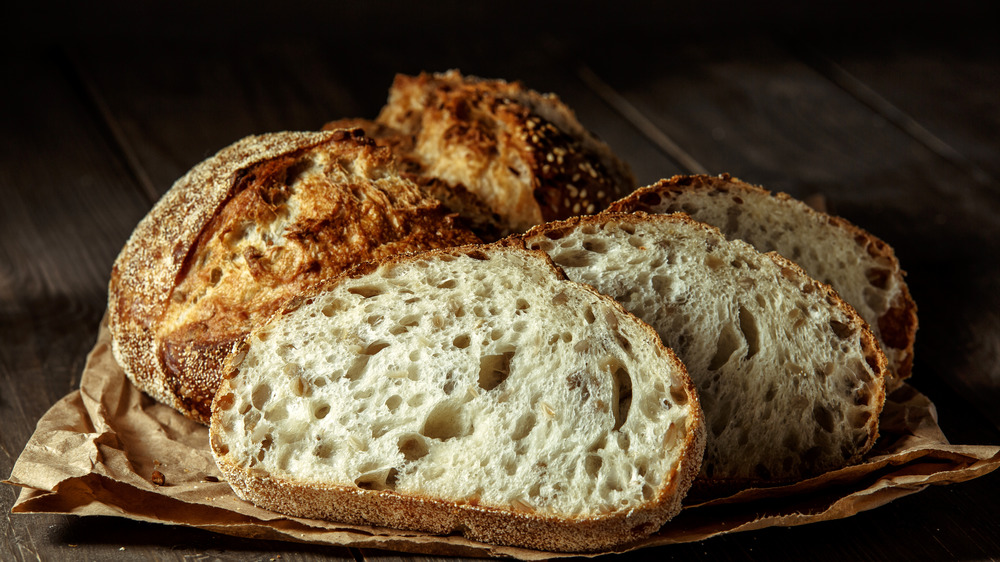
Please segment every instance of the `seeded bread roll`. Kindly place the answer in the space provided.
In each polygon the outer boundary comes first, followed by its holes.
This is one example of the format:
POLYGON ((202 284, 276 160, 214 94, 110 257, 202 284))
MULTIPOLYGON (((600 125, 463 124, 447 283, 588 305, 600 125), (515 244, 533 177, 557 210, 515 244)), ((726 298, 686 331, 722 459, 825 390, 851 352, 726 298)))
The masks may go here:
POLYGON ((682 215, 606 214, 542 225, 523 236, 528 248, 545 250, 571 279, 588 284, 619 301, 625 308, 650 324, 685 363, 698 390, 710 432, 698 487, 728 488, 796 480, 858 462, 874 443, 884 398, 885 358, 864 321, 828 287, 808 277, 798 266, 776 254, 761 254, 742 241, 729 241, 716 229, 682 215))
POLYGON ((800 265, 809 275, 832 286, 842 298, 851 304, 868 323, 887 356, 893 386, 911 375, 917 326, 917 307, 910 295, 902 270, 892 248, 888 244, 844 219, 819 212, 783 193, 775 194, 726 175, 716 177, 700 176, 679 176, 642 188, 611 206, 610 211, 664 213, 685 212, 697 220, 716 226, 729 238, 742 239, 763 252, 776 251, 800 265))
POLYGON ((114 264, 109 289, 109 319, 114 355, 132 381, 143 391, 195 420, 207 423, 223 359, 254 324, 263 321, 291 296, 322 279, 333 276, 360 261, 403 252, 450 246, 478 241, 471 232, 458 225, 437 200, 425 196, 417 186, 398 175, 390 150, 377 147, 359 131, 338 130, 319 133, 277 133, 243 139, 195 167, 172 187, 138 225, 114 264))
POLYGON ((227 363, 225 379, 215 400, 209 438, 218 466, 238 495, 265 508, 296 516, 439 533, 460 533, 475 540, 556 551, 597 551, 646 536, 675 514, 701 462, 704 429, 697 397, 683 365, 649 328, 609 298, 564 278, 543 253, 500 244, 430 252, 366 265, 295 304, 252 333, 227 363))
MULTIPOLYGON (((580 125, 573 112, 553 94, 540 94, 514 82, 467 77, 454 70, 442 74, 397 75, 385 106, 373 125, 364 128, 399 152, 407 163, 407 170, 425 179, 432 193, 475 222, 489 224, 499 235, 521 231, 545 221, 597 212, 635 188, 635 181, 627 165, 614 155, 611 149, 580 125), (457 192, 449 197, 444 191, 457 192)), ((491 231, 476 231, 488 237, 491 231)))

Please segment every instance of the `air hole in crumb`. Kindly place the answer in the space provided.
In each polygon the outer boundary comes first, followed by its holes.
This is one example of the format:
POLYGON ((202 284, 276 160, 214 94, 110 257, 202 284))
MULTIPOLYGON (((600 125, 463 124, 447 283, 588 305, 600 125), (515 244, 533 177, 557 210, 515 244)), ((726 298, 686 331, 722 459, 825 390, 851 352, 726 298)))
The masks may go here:
POLYGON ((569 296, 565 291, 561 291, 552 297, 551 301, 552 305, 557 306, 565 304, 569 301, 569 296))
POLYGON ((666 295, 670 293, 670 288, 673 280, 669 277, 664 275, 654 275, 651 280, 654 291, 660 295, 666 295))
POLYGON ((363 474, 355 480, 355 485, 359 488, 369 490, 391 490, 395 488, 398 472, 396 468, 390 468, 363 474))
POLYGON ((220 397, 216 402, 217 407, 224 411, 230 409, 234 406, 235 402, 235 395, 231 392, 227 394, 220 397))
POLYGON ((483 356, 480 361, 480 367, 478 383, 481 388, 488 391, 492 390, 506 380, 510 373, 510 363, 515 351, 511 350, 500 354, 483 356))
POLYGON ((602 466, 604 460, 598 455, 591 454, 586 456, 585 461, 585 470, 588 475, 593 478, 597 477, 602 466))
POLYGON ((632 380, 630 374, 625 366, 616 360, 612 360, 608 365, 608 369, 611 375, 612 400, 612 411, 614 418, 614 424, 613 429, 617 430, 621 428, 627 420, 632 400, 632 380))
POLYGON ((717 271, 725 266, 724 260, 712 254, 708 254, 705 258, 704 262, 707 267, 713 271, 717 271))
POLYGON ((553 256, 553 260, 562 267, 573 268, 587 267, 593 264, 593 255, 586 250, 572 250, 553 256))
POLYGON ((688 403, 688 393, 685 387, 679 384, 670 387, 670 395, 675 404, 683 406, 688 403))
POLYGON ((327 317, 332 317, 335 313, 343 308, 343 303, 339 300, 335 300, 328 304, 321 309, 322 314, 327 317))
POLYGON ((815 404, 813 411, 813 415, 817 422, 824 431, 831 434, 834 430, 834 420, 833 415, 830 410, 821 404, 815 404))
POLYGON ((730 358, 740 345, 741 341, 732 324, 728 323, 723 326, 716 344, 716 351, 709 363, 708 370, 712 371, 716 371, 729 362, 730 358))
POLYGON ((741 305, 739 309, 739 327, 748 346, 746 355, 746 359, 750 359, 758 353, 760 348, 760 335, 756 320, 752 313, 747 309, 741 305))
POLYGON ((525 310, 529 308, 530 304, 526 300, 522 298, 518 298, 516 301, 516 310, 525 310))
POLYGON ((847 339, 855 333, 855 330, 853 326, 835 320, 831 320, 829 324, 836 336, 842 339, 847 339))
POLYGON ((352 381, 356 381, 362 376, 370 358, 370 355, 359 355, 361 356, 356 356, 351 366, 345 374, 346 378, 352 381))
POLYGON ((310 395, 308 383, 301 376, 295 376, 291 378, 289 383, 293 394, 298 397, 305 397, 310 395))
POLYGON ((371 285, 350 287, 347 289, 349 293, 358 295, 364 298, 369 298, 383 294, 386 290, 382 287, 371 285))
POLYGON ((457 287, 457 281, 453 279, 448 279, 436 286, 439 289, 451 289, 457 287))
POLYGON ((428 454, 429 450, 428 446, 425 440, 421 435, 415 434, 409 434, 401 436, 397 442, 398 449, 407 461, 413 461, 418 460, 428 454))
POLYGON ((606 253, 608 250, 607 242, 601 238, 589 238, 583 242, 584 249, 591 252, 602 254, 606 253))
POLYGON ((329 413, 331 409, 328 404, 322 404, 314 410, 314 417, 317 419, 322 419, 326 417, 329 413))
POLYGON ((438 439, 443 441, 458 437, 462 437, 470 434, 472 430, 471 424, 462 419, 458 407, 449 403, 441 403, 432 410, 425 421, 421 434, 432 439, 438 439))
POLYGON ((361 353, 368 356, 373 356, 391 345, 387 342, 381 341, 377 341, 368 345, 361 353))
POLYGON ((851 414, 851 423, 853 427, 862 427, 866 426, 872 417, 872 413, 867 410, 857 410, 851 414))
POLYGON ((584 311, 584 317, 585 321, 589 324, 593 324, 596 320, 596 316, 591 306, 587 306, 584 311))
POLYGON ((270 386, 266 383, 260 383, 252 390, 251 401, 254 407, 259 410, 263 408, 264 404, 270 399, 272 390, 270 386))
POLYGON ((453 345, 460 349, 464 349, 468 347, 471 342, 471 338, 466 334, 462 334, 453 339, 453 345))
POLYGON ((211 270, 210 277, 210 283, 213 285, 217 285, 221 280, 223 273, 220 267, 216 267, 211 270))
POLYGON ((385 402, 386 407, 392 412, 398 409, 402 402, 402 397, 398 395, 391 395, 385 402))

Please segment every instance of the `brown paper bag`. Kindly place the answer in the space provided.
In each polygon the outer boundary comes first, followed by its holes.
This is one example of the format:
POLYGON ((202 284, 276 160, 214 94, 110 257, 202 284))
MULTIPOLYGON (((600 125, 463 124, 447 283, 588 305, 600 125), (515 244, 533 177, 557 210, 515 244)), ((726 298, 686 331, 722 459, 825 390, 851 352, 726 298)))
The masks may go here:
MULTIPOLYGON (((118 516, 139 520, 195 527, 237 536, 458 556, 505 556, 526 559, 553 558, 553 553, 483 544, 454 536, 441 536, 288 517, 260 509, 239 499, 221 478, 209 450, 207 428, 152 400, 133 386, 112 357, 108 330, 104 324, 83 372, 80 389, 63 398, 43 416, 6 482, 23 488, 11 512, 118 516)), ((620 550, 706 539, 719 534, 843 518, 933 485, 960 482, 986 474, 1000 466, 1000 447, 949 445, 937 424, 933 403, 907 385, 889 396, 881 420, 880 440, 864 463, 784 487, 744 491, 729 497, 689 503, 682 513, 649 538, 620 550)))

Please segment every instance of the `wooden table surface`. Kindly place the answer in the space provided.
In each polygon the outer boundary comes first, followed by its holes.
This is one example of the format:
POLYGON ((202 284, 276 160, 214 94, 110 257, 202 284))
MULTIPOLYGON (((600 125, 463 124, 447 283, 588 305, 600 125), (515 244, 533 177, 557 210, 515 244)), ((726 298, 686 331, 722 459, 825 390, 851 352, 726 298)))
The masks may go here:
MULTIPOLYGON (((730 3, 729 11, 650 9, 625 1, 618 12, 589 12, 574 4, 516 2, 504 9, 448 3, 429 9, 348 6, 335 9, 312 3, 280 10, 217 5, 148 13, 123 2, 101 13, 65 6, 57 18, 40 6, 21 6, 14 11, 2 52, 0 152, 0 478, 7 476, 42 413, 75 388, 104 310, 110 265, 134 226, 172 182, 197 162, 244 135, 281 130, 308 130, 341 116, 375 117, 395 73, 458 68, 469 74, 521 80, 534 89, 558 93, 586 124, 628 161, 642 184, 683 172, 725 173, 800 197, 822 195, 831 209, 895 246, 920 312, 913 385, 936 403, 944 432, 954 443, 1000 445, 1000 39, 986 10, 961 2, 946 13, 898 4, 862 19, 850 10, 810 13, 769 4, 759 12, 730 3)), ((930 489, 844 520, 792 528, 776 528, 639 552, 632 556, 665 559, 963 560, 1000 558, 1000 473, 964 483, 930 489)), ((18 489, 0 485, 0 560, 230 560, 398 559, 397 554, 248 540, 115 518, 9 514, 18 489)))

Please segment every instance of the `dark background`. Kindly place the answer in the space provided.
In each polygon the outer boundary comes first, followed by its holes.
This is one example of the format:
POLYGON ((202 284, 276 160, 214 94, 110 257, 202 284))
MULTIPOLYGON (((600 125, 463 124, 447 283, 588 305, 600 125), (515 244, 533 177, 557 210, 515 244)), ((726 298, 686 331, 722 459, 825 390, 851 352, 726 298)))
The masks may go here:
MULTIPOLYGON (((174 180, 199 161, 244 135, 280 130, 317 128, 328 119, 375 116, 395 74, 460 68, 467 74, 519 80, 538 90, 555 92, 632 166, 642 185, 678 173, 723 173, 801 197, 821 195, 832 209, 895 246, 918 306, 921 321, 912 384, 937 404, 942 428, 954 444, 1000 444, 1000 169, 1000 41, 988 2, 690 3, 514 2, 503 3, 176 2, 153 9, 139 2, 21 3, 6 10, 0 47, 0 358, 0 477, 6 477, 42 413, 75 387, 104 309, 110 264, 135 224, 174 180)), ((734 535, 640 553, 662 559, 1000 559, 1000 480, 993 474, 968 483, 933 488, 839 522, 734 535)), ((18 490, 0 485, 0 560, 225 559, 389 558, 385 553, 249 541, 202 532, 105 518, 9 514, 18 490)))

